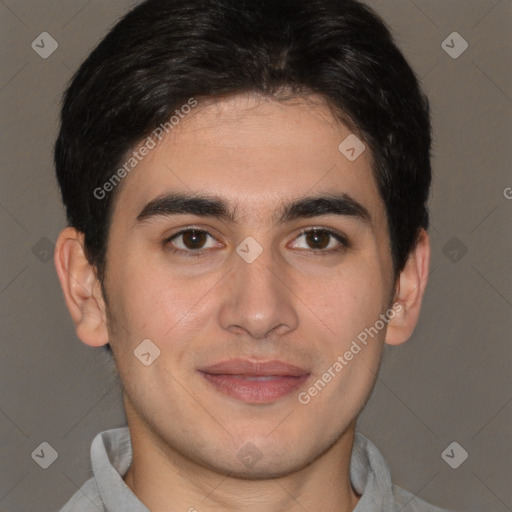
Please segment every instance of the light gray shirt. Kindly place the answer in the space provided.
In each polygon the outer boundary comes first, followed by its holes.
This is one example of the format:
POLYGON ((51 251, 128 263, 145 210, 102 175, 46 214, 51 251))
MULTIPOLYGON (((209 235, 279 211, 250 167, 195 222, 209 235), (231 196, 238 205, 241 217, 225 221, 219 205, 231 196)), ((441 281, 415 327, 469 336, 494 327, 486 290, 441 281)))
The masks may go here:
MULTIPOLYGON (((128 470, 132 460, 132 449, 128 426, 105 431, 97 434, 91 445, 92 476, 73 496, 59 512, 150 512, 148 508, 142 503, 124 482, 123 477, 128 470)), ((381 453, 371 441, 356 431, 351 460, 350 473, 352 485, 361 498, 353 512, 449 512, 431 505, 392 483, 389 469, 381 453)))

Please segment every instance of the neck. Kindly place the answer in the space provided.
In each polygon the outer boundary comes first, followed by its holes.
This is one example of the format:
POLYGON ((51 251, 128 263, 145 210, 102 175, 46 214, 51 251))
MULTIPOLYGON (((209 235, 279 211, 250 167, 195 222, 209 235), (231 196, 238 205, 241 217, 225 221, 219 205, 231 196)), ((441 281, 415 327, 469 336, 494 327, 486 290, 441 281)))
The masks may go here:
POLYGON ((264 479, 248 479, 220 472, 192 460, 161 440, 141 422, 127 414, 131 434, 133 454, 132 464, 123 479, 138 498, 153 512, 185 511, 190 512, 223 512, 227 511, 262 512, 303 512, 307 510, 322 510, 326 512, 352 512, 360 499, 352 487, 350 480, 350 461, 355 430, 355 421, 328 450, 305 466, 278 478, 264 479))

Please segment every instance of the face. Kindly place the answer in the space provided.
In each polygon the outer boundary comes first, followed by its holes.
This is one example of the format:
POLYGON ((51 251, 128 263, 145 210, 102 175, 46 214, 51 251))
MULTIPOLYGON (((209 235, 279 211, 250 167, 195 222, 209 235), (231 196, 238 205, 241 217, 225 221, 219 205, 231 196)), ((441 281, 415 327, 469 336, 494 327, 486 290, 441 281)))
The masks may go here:
POLYGON ((194 110, 147 154, 123 183, 114 208, 109 237, 105 287, 111 312, 110 341, 124 387, 128 419, 150 431, 165 450, 174 450, 207 467, 244 476, 279 476, 305 466, 335 444, 353 423, 369 395, 374 383, 385 335, 381 316, 391 307, 392 266, 385 209, 372 174, 368 148, 352 162, 337 148, 351 132, 335 121, 327 107, 320 102, 280 103, 245 94, 194 110), (374 330, 363 345, 361 333, 373 326, 374 330), (256 465, 247 464, 247 457, 260 457, 256 465))

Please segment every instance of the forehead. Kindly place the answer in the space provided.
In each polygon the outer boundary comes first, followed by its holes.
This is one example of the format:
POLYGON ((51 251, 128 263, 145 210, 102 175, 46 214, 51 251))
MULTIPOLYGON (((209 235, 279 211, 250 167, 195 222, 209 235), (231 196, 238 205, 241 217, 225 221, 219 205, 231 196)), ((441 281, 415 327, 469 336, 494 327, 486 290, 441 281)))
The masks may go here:
POLYGON ((241 94, 205 105, 200 104, 188 114, 181 116, 178 123, 141 159, 136 168, 123 181, 115 209, 134 218, 149 201, 168 193, 200 193, 222 197, 240 219, 252 219, 275 218, 276 209, 287 199, 330 192, 349 195, 364 205, 371 215, 381 216, 384 212, 372 171, 372 155, 367 147, 353 160, 351 148, 361 151, 355 135, 333 116, 329 108, 317 97, 287 102, 266 99, 254 94, 241 94))

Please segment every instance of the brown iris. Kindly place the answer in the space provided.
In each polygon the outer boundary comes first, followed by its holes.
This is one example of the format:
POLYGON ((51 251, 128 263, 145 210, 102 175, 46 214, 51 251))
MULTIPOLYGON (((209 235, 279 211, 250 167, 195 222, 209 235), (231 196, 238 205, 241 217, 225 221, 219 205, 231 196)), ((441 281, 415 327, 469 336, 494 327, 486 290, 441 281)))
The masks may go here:
POLYGON ((323 249, 328 246, 331 236, 330 234, 324 231, 310 231, 306 233, 306 240, 309 246, 315 249, 323 249))
POLYGON ((200 249, 206 242, 208 235, 207 233, 203 231, 194 230, 190 230, 186 232, 185 231, 182 235, 183 244, 189 249, 200 249))

